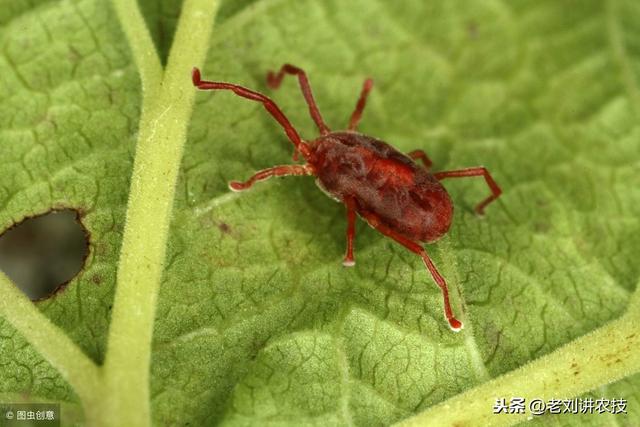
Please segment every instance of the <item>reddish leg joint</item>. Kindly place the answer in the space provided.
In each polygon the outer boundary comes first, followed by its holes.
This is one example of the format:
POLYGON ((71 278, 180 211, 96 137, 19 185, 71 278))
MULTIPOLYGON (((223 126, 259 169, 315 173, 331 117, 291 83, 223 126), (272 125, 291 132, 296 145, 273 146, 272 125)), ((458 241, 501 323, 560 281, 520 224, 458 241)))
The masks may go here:
POLYGON ((229 184, 230 189, 237 192, 248 189, 255 183, 259 181, 265 180, 273 176, 309 175, 314 174, 307 165, 284 165, 282 166, 278 166, 262 170, 256 173, 245 182, 231 181, 229 184))
POLYGON ((411 159, 416 160, 421 160, 427 170, 432 166, 432 162, 430 159, 423 150, 413 150, 407 154, 411 159))
POLYGON ((355 130, 361 118, 366 102, 368 95, 371 90, 373 86, 373 81, 371 78, 367 78, 364 83, 361 92, 360 96, 356 104, 355 110, 353 112, 350 119, 348 130, 355 130))
POLYGON ((483 167, 475 167, 459 170, 438 172, 434 174, 435 179, 441 180, 446 178, 463 177, 484 176, 486 182, 492 192, 492 194, 477 205, 474 211, 483 216, 485 207, 491 202, 498 198, 501 195, 502 191, 492 177, 487 169, 483 167))
POLYGON ((271 71, 267 75, 267 84, 270 88, 275 89, 279 87, 285 74, 297 75, 300 87, 306 102, 308 105, 310 115, 316 124, 321 134, 324 135, 330 133, 330 130, 324 122, 313 96, 309 82, 305 72, 301 68, 288 64, 284 64, 277 74, 271 71))
POLYGON ((346 235, 347 239, 347 244, 346 253, 342 264, 346 267, 351 267, 355 265, 355 261, 353 253, 353 242, 355 234, 356 208, 354 198, 345 198, 345 203, 347 210, 347 231, 346 235))
POLYGON ((381 223, 375 215, 370 213, 361 213, 368 223, 383 234, 393 239, 411 251, 420 256, 442 293, 445 317, 449 324, 451 329, 455 332, 460 331, 463 327, 463 323, 454 316, 452 310, 449 298, 448 288, 444 279, 437 270, 435 266, 422 246, 398 233, 381 223))

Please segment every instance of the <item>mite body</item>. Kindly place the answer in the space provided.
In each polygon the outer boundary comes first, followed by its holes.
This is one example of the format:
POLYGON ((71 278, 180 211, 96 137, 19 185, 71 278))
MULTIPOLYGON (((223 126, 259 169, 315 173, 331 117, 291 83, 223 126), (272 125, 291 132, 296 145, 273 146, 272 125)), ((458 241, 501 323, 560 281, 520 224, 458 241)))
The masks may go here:
POLYGON ((244 182, 233 181, 228 184, 233 191, 247 190, 256 182, 275 176, 300 175, 314 175, 319 187, 332 198, 345 204, 347 212, 347 247, 343 262, 346 267, 355 265, 353 250, 356 214, 377 230, 420 256, 442 293, 445 316, 452 330, 459 331, 464 324, 452 314, 446 281, 439 273, 420 242, 428 243, 437 240, 449 230, 453 214, 453 207, 450 197, 440 182, 444 178, 482 176, 493 193, 476 206, 476 212, 482 214, 487 204, 494 200, 501 194, 501 190, 484 167, 429 173, 431 161, 422 150, 415 150, 405 155, 383 141, 357 132, 356 129, 373 83, 371 79, 366 80, 346 131, 333 132, 325 124, 314 100, 307 77, 303 70, 286 63, 278 73, 268 73, 267 82, 270 87, 278 88, 285 74, 296 75, 311 116, 319 129, 320 137, 310 141, 303 140, 276 104, 264 95, 241 86, 224 82, 202 81, 198 68, 193 70, 193 84, 201 90, 229 90, 242 97, 259 102, 280 124, 295 147, 294 160, 301 154, 307 163, 277 166, 259 171, 244 182), (413 161, 418 159, 424 163, 422 167, 413 161))
POLYGON ((356 212, 367 221, 374 221, 373 228, 378 224, 386 226, 407 238, 425 242, 433 242, 446 233, 451 223, 453 208, 450 197, 439 181, 424 168, 417 165, 410 158, 384 142, 365 135, 353 132, 333 132, 310 143, 311 155, 308 162, 314 169, 318 185, 333 198, 344 203, 351 199, 356 212))

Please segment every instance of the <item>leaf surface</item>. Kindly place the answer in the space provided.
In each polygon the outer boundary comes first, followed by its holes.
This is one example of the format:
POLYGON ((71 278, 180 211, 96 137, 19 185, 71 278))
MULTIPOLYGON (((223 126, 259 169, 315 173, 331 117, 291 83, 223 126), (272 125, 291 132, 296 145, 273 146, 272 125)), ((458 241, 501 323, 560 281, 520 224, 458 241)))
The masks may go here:
MULTIPOLYGON (((261 0, 235 14, 239 5, 222 5, 223 22, 215 29, 203 78, 237 83, 266 93, 276 101, 306 139, 318 136, 294 78, 288 77, 276 93, 265 88, 265 73, 287 61, 306 69, 325 120, 334 130, 345 127, 365 77, 376 80, 359 129, 404 150, 425 149, 438 171, 485 165, 505 192, 480 219, 471 210, 489 192, 481 178, 444 181, 457 207, 449 235, 426 248, 452 289, 455 312, 464 314, 465 330, 452 334, 443 318, 440 293, 418 258, 360 222, 357 229, 355 268, 342 268, 346 222, 344 208, 324 196, 309 177, 267 181, 238 196, 229 193, 226 183, 273 165, 291 163, 292 146, 261 106, 228 93, 198 94, 178 184, 165 275, 159 298, 151 364, 153 417, 156 424, 231 425, 370 425, 391 424, 528 363, 623 315, 638 284, 640 243, 639 112, 640 9, 631 1, 494 1, 467 3, 261 0)), ((98 363, 104 359, 141 100, 138 76, 113 11, 100 2, 84 1, 16 2, 0 16, 3 54, 0 58, 0 153, 4 173, 0 175, 0 229, 57 205, 79 208, 91 236, 91 252, 84 271, 54 298, 38 306, 98 363)), ((20 393, 74 403, 75 393, 11 326, 0 320, 0 396, 20 393)), ((629 399, 629 414, 612 417, 621 424, 640 424, 640 378, 636 375, 593 391, 592 396, 629 399)), ((165 15, 150 2, 141 3, 161 56, 166 58, 180 3, 166 2, 165 15)), ((600 425, 608 415, 539 418, 542 425, 600 425)), ((487 412, 497 398, 487 395, 487 412)))

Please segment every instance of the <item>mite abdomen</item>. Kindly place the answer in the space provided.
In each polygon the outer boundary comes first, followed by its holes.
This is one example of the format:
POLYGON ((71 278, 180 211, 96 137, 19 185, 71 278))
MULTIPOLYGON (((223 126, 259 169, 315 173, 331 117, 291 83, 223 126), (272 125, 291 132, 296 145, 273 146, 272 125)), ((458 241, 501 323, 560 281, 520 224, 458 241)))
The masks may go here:
POLYGON ((365 212, 373 213, 382 222, 405 236, 425 242, 434 241, 446 233, 450 226, 453 207, 447 192, 435 178, 404 155, 385 143, 365 135, 349 132, 336 132, 316 140, 312 146, 314 159, 313 164, 317 174, 319 186, 333 198, 342 202, 346 196, 355 198, 357 211, 361 214, 365 212))

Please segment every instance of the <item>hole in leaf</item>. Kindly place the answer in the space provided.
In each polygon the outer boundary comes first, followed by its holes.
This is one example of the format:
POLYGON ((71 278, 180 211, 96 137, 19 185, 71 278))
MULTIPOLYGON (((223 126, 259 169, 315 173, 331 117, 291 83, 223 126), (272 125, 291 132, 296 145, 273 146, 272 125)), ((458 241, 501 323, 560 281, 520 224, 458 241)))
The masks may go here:
POLYGON ((51 212, 26 219, 16 224, 0 235, 0 268, 31 300, 39 300, 47 298, 59 291, 82 269, 88 254, 89 245, 88 232, 80 221, 78 211, 69 209, 51 211, 51 212))

